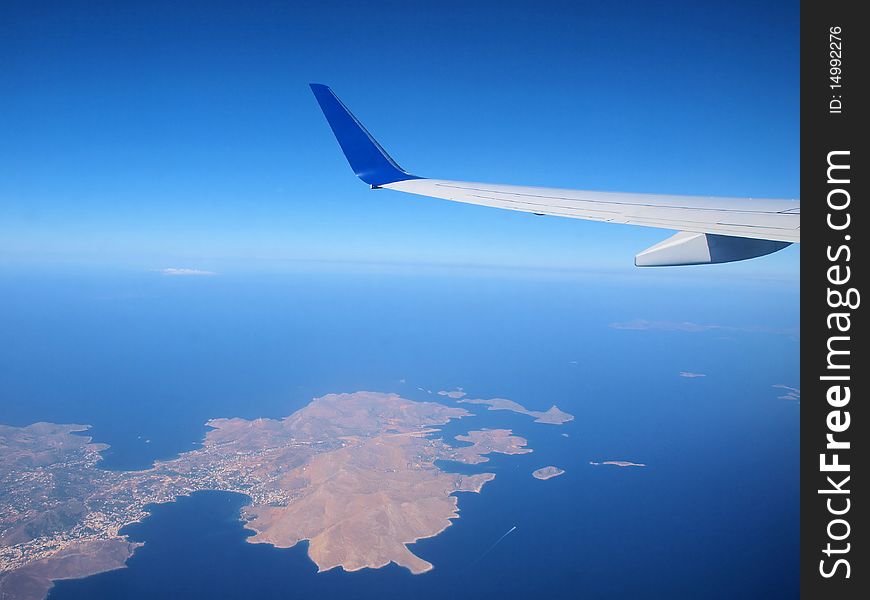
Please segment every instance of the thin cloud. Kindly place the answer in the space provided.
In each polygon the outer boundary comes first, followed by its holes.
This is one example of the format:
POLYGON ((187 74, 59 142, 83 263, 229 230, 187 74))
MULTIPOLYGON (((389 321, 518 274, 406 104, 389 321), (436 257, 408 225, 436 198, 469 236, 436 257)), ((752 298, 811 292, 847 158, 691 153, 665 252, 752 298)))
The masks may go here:
POLYGON ((774 388, 785 390, 785 394, 778 396, 778 399, 789 400, 800 402, 800 389, 789 386, 782 384, 775 384, 771 386, 774 388))
POLYGON ((685 378, 697 378, 706 377, 706 374, 686 371, 680 371, 678 376, 685 378))
POLYGON ((166 268, 158 270, 161 274, 169 276, 213 276, 217 273, 211 271, 188 268, 166 268))

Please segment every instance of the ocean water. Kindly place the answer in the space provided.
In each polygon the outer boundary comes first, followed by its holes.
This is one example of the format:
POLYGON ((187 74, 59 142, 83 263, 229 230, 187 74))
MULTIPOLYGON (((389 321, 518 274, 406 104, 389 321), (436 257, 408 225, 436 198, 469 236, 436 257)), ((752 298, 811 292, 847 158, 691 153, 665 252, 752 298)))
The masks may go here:
POLYGON ((619 275, 460 270, 338 267, 277 273, 228 273, 213 277, 166 277, 156 273, 71 269, 0 274, 0 324, 7 342, 0 347, 0 421, 19 426, 35 421, 91 423, 94 440, 111 444, 103 466, 114 469, 139 468, 197 446, 211 417, 282 417, 324 393, 363 390, 397 392, 410 399, 451 401, 427 392, 461 386, 473 397, 505 397, 542 411, 554 403, 577 417, 563 426, 539 425, 526 416, 471 407, 477 414, 444 427, 448 437, 478 427, 509 427, 529 440, 533 454, 491 457, 490 463, 461 469, 497 473, 481 494, 459 493, 460 518, 440 536, 417 542, 411 549, 436 567, 419 577, 393 565, 380 570, 316 572, 303 544, 289 550, 248 543, 237 513, 246 500, 242 495, 207 491, 153 508, 152 516, 128 529, 131 538, 145 543, 122 570, 57 584, 50 598, 334 598, 455 598, 795 597, 798 589, 799 402, 782 400, 774 383, 799 387, 798 284, 766 280, 724 281, 697 271, 619 275), (566 469, 565 475, 544 482, 531 477, 531 470, 550 464, 566 469), (613 458, 645 463, 645 468, 594 467, 588 463, 613 458), (703 373, 705 377, 681 378, 680 371, 703 373), (493 543, 512 527, 517 528, 488 552, 493 543))

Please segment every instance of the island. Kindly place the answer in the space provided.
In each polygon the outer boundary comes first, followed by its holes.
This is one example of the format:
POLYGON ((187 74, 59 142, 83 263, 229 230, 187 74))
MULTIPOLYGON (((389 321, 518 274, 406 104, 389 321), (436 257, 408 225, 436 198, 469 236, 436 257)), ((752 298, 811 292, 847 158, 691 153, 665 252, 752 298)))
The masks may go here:
POLYGON ((439 534, 459 516, 457 492, 478 493, 495 473, 458 474, 449 472, 449 462, 473 465, 486 462, 488 453, 521 454, 531 452, 526 440, 507 429, 482 429, 455 436, 455 444, 438 436, 440 426, 472 414, 464 409, 433 402, 415 402, 390 393, 360 392, 322 396, 284 419, 213 418, 201 447, 139 471, 106 471, 98 465, 106 445, 94 443, 82 433, 88 426, 39 423, 25 427, 0 426, 0 585, 0 598, 42 599, 55 580, 80 577, 121 567, 138 546, 120 533, 124 526, 146 518, 149 504, 168 502, 201 489, 245 493, 252 501, 242 509, 242 520, 254 533, 247 541, 289 548, 307 539, 308 553, 320 572, 339 567, 349 571, 382 567, 393 562, 418 575, 433 568, 432 564, 411 552, 407 545, 439 534))
POLYGON ((505 410, 534 417, 536 422, 559 425, 574 419, 574 416, 561 410, 555 405, 546 411, 538 411, 530 410, 515 401, 499 398, 493 399, 460 399, 456 401, 462 403, 482 405, 487 405, 489 410, 505 410))
POLYGON ((454 399, 458 399, 462 398, 467 395, 460 387, 456 390, 448 391, 446 390, 442 390, 436 393, 440 396, 445 396, 454 399))
POLYGON ((559 476, 565 473, 563 469, 558 468, 554 466, 547 466, 536 470, 532 472, 532 476, 536 478, 541 480, 545 480, 559 476))

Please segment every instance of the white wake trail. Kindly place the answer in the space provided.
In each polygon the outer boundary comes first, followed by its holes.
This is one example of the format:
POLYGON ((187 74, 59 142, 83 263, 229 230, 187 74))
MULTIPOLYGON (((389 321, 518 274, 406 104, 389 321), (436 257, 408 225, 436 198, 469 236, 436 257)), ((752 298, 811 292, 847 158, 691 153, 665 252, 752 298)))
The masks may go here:
POLYGON ((499 544, 503 540, 510 534, 517 529, 517 526, 513 526, 505 533, 500 537, 488 548, 476 559, 468 566, 472 566, 481 560, 499 544))

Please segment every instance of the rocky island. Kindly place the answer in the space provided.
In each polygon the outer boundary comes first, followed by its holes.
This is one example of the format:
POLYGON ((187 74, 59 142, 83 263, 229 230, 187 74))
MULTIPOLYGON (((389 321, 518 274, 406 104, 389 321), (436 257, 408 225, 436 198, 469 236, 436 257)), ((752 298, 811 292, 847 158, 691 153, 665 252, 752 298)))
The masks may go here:
POLYGON ((532 472, 532 476, 538 479, 545 480, 555 477, 560 476, 566 472, 562 469, 558 468, 554 466, 547 466, 536 470, 532 472))
POLYGON ((437 436, 439 426, 471 414, 466 410, 433 402, 415 402, 392 394, 361 392, 325 395, 284 419, 213 419, 201 447, 141 471, 106 471, 98 466, 104 446, 76 433, 86 430, 87 426, 40 423, 24 427, 0 427, 0 598, 42 599, 56 579, 80 577, 122 567, 137 546, 119 532, 124 526, 147 517, 149 504, 166 502, 198 490, 240 491, 252 499, 240 515, 255 534, 247 540, 286 548, 308 539, 308 554, 320 570, 378 568, 393 562, 419 574, 434 566, 411 552, 407 545, 442 532, 458 515, 457 492, 477 492, 496 475, 489 473, 465 475, 448 472, 434 465, 437 460, 471 464, 486 462, 489 453, 518 454, 531 452, 522 438, 505 429, 471 431, 455 438, 464 445, 454 446, 437 436))

